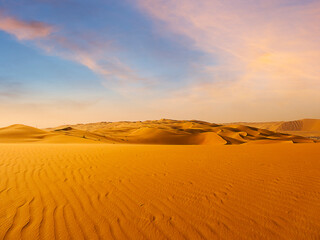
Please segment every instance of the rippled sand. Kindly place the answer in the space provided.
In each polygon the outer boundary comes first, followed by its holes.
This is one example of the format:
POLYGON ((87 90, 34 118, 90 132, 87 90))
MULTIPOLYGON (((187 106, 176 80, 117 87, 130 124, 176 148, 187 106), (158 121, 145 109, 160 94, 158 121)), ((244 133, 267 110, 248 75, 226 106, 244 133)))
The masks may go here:
POLYGON ((0 239, 320 239, 320 144, 281 144, 222 146, 179 146, 80 144, 0 144, 0 239))

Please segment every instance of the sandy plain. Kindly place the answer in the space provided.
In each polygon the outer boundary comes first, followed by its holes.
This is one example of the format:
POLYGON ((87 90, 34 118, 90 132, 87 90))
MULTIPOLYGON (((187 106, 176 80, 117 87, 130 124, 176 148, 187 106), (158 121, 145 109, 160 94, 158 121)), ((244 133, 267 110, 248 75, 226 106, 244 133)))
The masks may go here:
POLYGON ((102 144, 50 144, 27 143, 21 144, 5 143, 0 145, 0 239, 320 239, 320 145, 315 143, 294 144, 290 143, 268 144, 217 145, 213 146, 102 144))

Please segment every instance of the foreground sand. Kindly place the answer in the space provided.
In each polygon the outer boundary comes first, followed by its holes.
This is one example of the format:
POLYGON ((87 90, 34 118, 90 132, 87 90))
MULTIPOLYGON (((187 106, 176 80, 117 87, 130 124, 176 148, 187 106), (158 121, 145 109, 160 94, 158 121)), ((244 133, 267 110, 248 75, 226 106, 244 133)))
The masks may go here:
POLYGON ((0 144, 0 239, 320 239, 320 144, 284 144, 221 146, 177 146, 78 144, 0 144))

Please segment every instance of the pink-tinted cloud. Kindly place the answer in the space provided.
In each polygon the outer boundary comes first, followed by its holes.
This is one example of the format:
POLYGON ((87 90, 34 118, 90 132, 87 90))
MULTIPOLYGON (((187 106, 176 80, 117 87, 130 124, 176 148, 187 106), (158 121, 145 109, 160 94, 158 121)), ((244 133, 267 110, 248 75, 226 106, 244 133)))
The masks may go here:
POLYGON ((50 25, 46 24, 42 22, 34 21, 23 21, 18 19, 11 16, 6 16, 0 12, 0 30, 4 31, 15 36, 17 39, 22 40, 29 40, 45 38, 49 36, 53 31, 53 27, 50 25))
MULTIPOLYGON (((182 37, 189 39, 181 44, 188 44, 187 47, 205 52, 216 64, 198 64, 199 78, 194 80, 190 85, 174 93, 172 97, 164 101, 182 102, 184 104, 199 106, 199 102, 204 106, 226 106, 218 112, 225 115, 228 109, 243 109, 243 113, 238 115, 238 119, 245 119, 249 111, 259 114, 261 113, 265 119, 276 118, 286 112, 288 117, 294 111, 305 112, 312 109, 310 103, 320 106, 320 71, 318 65, 320 61, 320 30, 319 26, 320 18, 320 1, 301 1, 299 3, 286 0, 268 1, 246 0, 223 1, 217 0, 136 0, 141 10, 152 18, 160 34, 174 36, 178 36, 177 41, 182 37), (263 114, 263 109, 269 108, 274 110, 272 115, 263 114), (282 107, 273 107, 283 105, 282 107)), ((320 111, 316 109, 315 114, 320 117, 320 111)))
POLYGON ((54 55, 76 62, 86 67, 101 77, 101 84, 105 87, 123 95, 129 95, 130 92, 133 92, 152 84, 152 81, 143 77, 132 68, 117 58, 114 54, 116 47, 107 42, 103 43, 96 39, 92 36, 89 43, 84 46, 80 46, 73 38, 61 36, 52 36, 45 41, 37 42, 37 46, 44 50, 47 54, 54 55))
POLYGON ((15 36, 18 40, 23 41, 27 40, 34 41, 35 45, 43 50, 48 54, 53 55, 79 63, 102 77, 102 85, 115 91, 124 93, 130 88, 134 89, 136 85, 146 84, 147 80, 139 75, 136 71, 118 59, 114 54, 114 46, 108 43, 105 39, 101 40, 91 35, 89 37, 84 34, 83 36, 73 36, 72 34, 68 34, 64 28, 64 34, 63 34, 57 30, 61 28, 37 21, 23 21, 13 16, 6 15, 0 12, 0 30, 4 31, 15 36), (79 44, 79 39, 81 40, 79 44))

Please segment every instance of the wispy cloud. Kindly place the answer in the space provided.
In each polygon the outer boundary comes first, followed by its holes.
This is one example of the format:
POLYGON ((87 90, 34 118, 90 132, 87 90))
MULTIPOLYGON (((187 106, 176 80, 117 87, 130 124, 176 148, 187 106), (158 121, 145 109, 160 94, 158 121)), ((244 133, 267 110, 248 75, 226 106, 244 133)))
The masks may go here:
POLYGON ((31 40, 45 38, 49 36, 53 31, 53 27, 51 25, 43 23, 44 22, 34 21, 23 21, 15 18, 11 16, 8 16, 1 12, 0 13, 0 30, 4 31, 15 36, 17 39, 22 40, 31 40))
POLYGON ((101 77, 103 86, 116 91, 124 93, 126 89, 134 88, 141 85, 150 84, 149 80, 140 76, 140 74, 116 57, 116 48, 110 39, 100 39, 97 35, 89 34, 76 35, 78 34, 68 32, 68 29, 63 29, 63 27, 50 25, 46 23, 37 21, 24 21, 12 16, 6 15, 0 12, 0 30, 4 31, 14 36, 20 41, 28 41, 32 43, 37 47, 45 51, 46 54, 58 56, 65 59, 76 62, 86 67, 101 77))
POLYGON ((136 0, 141 10, 152 18, 158 29, 159 34, 183 37, 189 40, 182 43, 188 44, 189 48, 199 50, 211 57, 213 64, 203 64, 198 66, 199 78, 194 80, 190 85, 173 93, 173 101, 202 101, 228 106, 236 104, 250 106, 255 105, 257 109, 265 106, 269 108, 280 103, 286 103, 290 102, 303 112, 307 109, 311 101, 319 105, 320 101, 319 93, 320 87, 320 71, 317 65, 320 61, 320 29, 318 23, 320 19, 320 1, 294 2, 287 0, 267 1, 236 0, 231 2, 215 0, 203 0, 199 1, 187 0, 136 0), (299 104, 295 104, 299 98, 299 104))
POLYGON ((26 92, 27 92, 22 83, 15 81, 10 80, 4 77, 1 77, 0 75, 0 100, 5 101, 9 100, 11 101, 17 99, 18 99, 26 94, 26 92))
POLYGON ((117 47, 115 47, 113 42, 109 41, 101 40, 92 35, 90 39, 86 37, 80 36, 68 36, 54 35, 41 42, 37 42, 37 46, 43 49, 48 55, 55 55, 81 64, 100 76, 102 85, 109 89, 115 90, 119 93, 124 93, 125 90, 131 87, 135 90, 137 86, 151 84, 150 80, 140 76, 140 74, 120 60, 115 55, 117 47), (82 39, 79 43, 78 39, 82 39))

